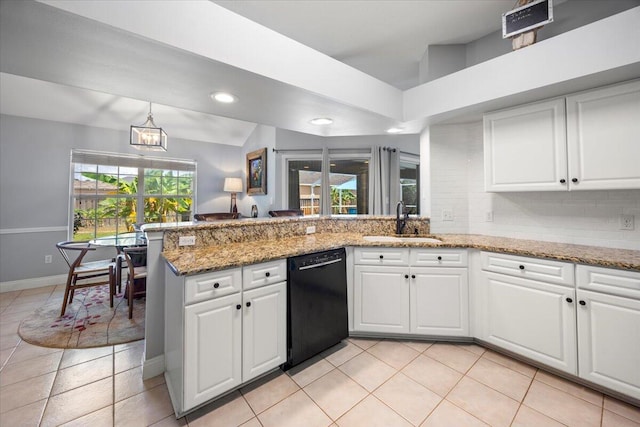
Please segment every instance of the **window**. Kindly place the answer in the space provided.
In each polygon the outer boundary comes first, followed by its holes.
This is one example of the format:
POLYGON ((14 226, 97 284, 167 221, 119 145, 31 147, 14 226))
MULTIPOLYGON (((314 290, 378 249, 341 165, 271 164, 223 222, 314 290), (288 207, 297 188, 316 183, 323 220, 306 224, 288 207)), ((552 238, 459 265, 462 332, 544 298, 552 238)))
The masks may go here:
POLYGON ((420 169, 419 158, 411 156, 407 156, 401 155, 400 159, 399 176, 401 191, 400 199, 404 202, 409 214, 417 215, 419 212, 419 175, 420 169))
POLYGON ((321 154, 320 150, 311 153, 303 153, 295 150, 290 154, 285 154, 282 158, 282 164, 287 172, 283 176, 287 197, 283 204, 289 209, 300 209, 305 216, 322 214, 345 215, 365 214, 369 212, 370 162, 370 150, 325 150, 321 154), (325 190, 322 183, 329 182, 329 188, 325 190), (323 164, 328 165, 327 171, 323 171, 323 164), (325 207, 324 196, 329 202, 325 207))
POLYGON ((133 231, 135 224, 154 222, 170 222, 187 221, 191 219, 195 193, 196 165, 194 161, 171 160, 74 150, 72 154, 72 178, 70 204, 70 217, 73 233, 73 240, 88 240, 99 237, 133 231))
POLYGON ((362 159, 358 158, 339 160, 332 156, 330 159, 330 172, 329 176, 331 200, 331 214, 347 214, 351 215, 360 214, 367 214, 369 210, 369 158, 362 159))

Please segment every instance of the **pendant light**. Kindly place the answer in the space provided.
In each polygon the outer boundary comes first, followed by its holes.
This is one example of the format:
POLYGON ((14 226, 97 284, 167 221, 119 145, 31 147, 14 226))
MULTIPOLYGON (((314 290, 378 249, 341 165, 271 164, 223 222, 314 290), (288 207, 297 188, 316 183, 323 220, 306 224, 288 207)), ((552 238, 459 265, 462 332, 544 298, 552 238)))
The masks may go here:
POLYGON ((150 101, 149 106, 149 111, 147 121, 141 125, 137 126, 131 125, 130 130, 130 144, 137 149, 159 151, 167 151, 167 135, 162 128, 156 126, 153 120, 150 101))

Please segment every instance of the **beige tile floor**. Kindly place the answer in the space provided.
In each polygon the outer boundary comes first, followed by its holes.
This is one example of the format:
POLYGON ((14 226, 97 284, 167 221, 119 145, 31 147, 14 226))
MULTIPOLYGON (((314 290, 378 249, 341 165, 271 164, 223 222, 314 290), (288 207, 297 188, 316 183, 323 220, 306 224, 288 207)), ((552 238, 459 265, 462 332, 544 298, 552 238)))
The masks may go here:
POLYGON ((276 372, 179 420, 175 419, 164 380, 162 375, 142 382, 140 363, 144 342, 82 350, 63 350, 38 347, 22 342, 16 332, 20 320, 51 297, 63 291, 58 286, 0 294, 0 426, 149 426, 305 426, 513 426, 640 426, 640 409, 476 345, 384 340, 350 339, 286 373, 276 372))

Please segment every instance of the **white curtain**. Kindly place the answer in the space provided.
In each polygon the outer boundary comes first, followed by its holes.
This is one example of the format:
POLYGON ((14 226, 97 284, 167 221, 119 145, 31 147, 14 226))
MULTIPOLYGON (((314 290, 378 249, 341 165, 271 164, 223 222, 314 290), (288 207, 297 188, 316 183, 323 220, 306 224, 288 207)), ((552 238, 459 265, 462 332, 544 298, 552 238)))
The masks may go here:
POLYGON ((399 163, 398 151, 390 147, 373 146, 371 154, 371 160, 373 164, 372 181, 373 192, 371 213, 374 215, 389 215, 392 211, 391 206, 395 207, 396 203, 400 200, 399 163))

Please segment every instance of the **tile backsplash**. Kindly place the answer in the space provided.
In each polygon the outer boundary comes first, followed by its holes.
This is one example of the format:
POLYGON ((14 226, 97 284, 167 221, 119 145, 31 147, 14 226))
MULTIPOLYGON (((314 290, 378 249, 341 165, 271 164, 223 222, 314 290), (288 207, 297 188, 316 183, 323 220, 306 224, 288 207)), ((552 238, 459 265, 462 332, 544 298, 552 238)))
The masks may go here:
POLYGON ((483 146, 482 122, 466 124, 432 126, 430 131, 431 145, 432 203, 431 233, 463 233, 491 235, 640 250, 640 190, 492 193, 484 193, 483 146), (620 214, 635 215, 635 230, 619 230, 619 218, 620 214), (443 221, 443 210, 453 212, 453 221, 443 221), (493 221, 487 221, 488 212, 492 213, 493 221))

